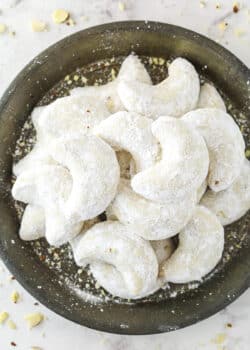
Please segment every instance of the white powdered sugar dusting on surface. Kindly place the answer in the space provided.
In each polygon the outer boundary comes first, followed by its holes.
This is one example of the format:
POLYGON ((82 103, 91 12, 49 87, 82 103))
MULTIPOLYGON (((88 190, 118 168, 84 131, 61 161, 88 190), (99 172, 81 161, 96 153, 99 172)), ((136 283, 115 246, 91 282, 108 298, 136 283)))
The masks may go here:
MULTIPOLYGON (((98 303, 137 303, 137 301, 126 300, 111 296, 104 289, 99 286, 93 278, 88 269, 79 269, 75 264, 73 260, 71 249, 68 245, 59 248, 49 247, 43 239, 38 241, 25 243, 25 247, 34 251, 37 255, 39 260, 55 272, 56 279, 63 285, 63 281, 67 278, 66 288, 77 294, 80 299, 93 304, 98 303)), ((249 214, 240 220, 240 224, 236 223, 225 229, 226 233, 225 237, 226 241, 225 250, 220 264, 207 276, 203 280, 182 285, 175 285, 171 283, 167 285, 151 296, 145 298, 140 302, 153 302, 157 300, 162 300, 170 297, 174 298, 180 294, 184 295, 188 291, 195 293, 198 287, 202 288, 203 282, 207 280, 220 271, 221 267, 234 256, 244 243, 245 232, 244 228, 249 224, 249 214)), ((99 85, 111 80, 115 77, 118 71, 118 66, 122 62, 122 58, 118 58, 96 63, 78 70, 67 77, 57 85, 45 96, 40 105, 48 104, 59 97, 66 96, 72 87, 83 86, 87 83, 91 85, 99 85), (73 75, 78 75, 80 79, 74 80, 73 75)), ((36 138, 31 120, 29 118, 24 125, 13 157, 15 162, 31 150, 35 142, 36 138)), ((166 67, 169 65, 169 61, 157 61, 158 59, 146 58, 142 58, 155 83, 159 83, 165 76, 166 67)), ((249 128, 247 120, 243 114, 238 112, 229 102, 225 96, 223 96, 229 112, 237 121, 243 134, 248 142, 249 128)), ((23 204, 15 202, 17 213, 20 219, 23 212, 23 204)), ((204 292, 209 296, 209 289, 204 292)), ((101 220, 106 219, 102 215, 101 220)))

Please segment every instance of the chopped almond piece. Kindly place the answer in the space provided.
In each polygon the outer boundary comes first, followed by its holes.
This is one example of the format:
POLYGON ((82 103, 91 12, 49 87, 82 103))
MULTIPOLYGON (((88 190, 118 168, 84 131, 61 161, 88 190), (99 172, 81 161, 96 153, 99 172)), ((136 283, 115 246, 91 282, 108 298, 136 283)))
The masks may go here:
POLYGON ((41 21, 33 20, 31 22, 31 27, 34 32, 42 32, 46 30, 46 23, 41 21))
POLYGON ((53 21, 57 24, 64 23, 69 17, 69 12, 63 9, 58 9, 54 11, 52 15, 53 21))
POLYGON ((239 28, 235 28, 234 30, 234 34, 239 37, 245 34, 247 32, 244 30, 239 28))
POLYGON ((119 10, 122 12, 126 9, 124 8, 126 8, 124 3, 123 2, 119 2, 118 5, 119 10))
POLYGON ((15 323, 11 320, 10 319, 7 323, 8 327, 13 330, 15 330, 17 328, 15 323))
POLYGON ((17 303, 20 297, 19 293, 17 291, 13 291, 10 297, 10 298, 13 303, 17 303))
POLYGON ((228 24, 229 23, 222 21, 224 22, 220 22, 218 25, 219 29, 223 31, 227 28, 228 24))
POLYGON ((4 323, 7 319, 9 316, 10 315, 6 312, 4 311, 0 313, 0 324, 4 323))
POLYGON ((1 24, 0 22, 0 34, 4 33, 4 31, 5 33, 7 28, 5 24, 1 24))
POLYGON ((30 329, 38 325, 44 320, 44 316, 40 313, 30 313, 32 314, 27 314, 24 318, 27 322, 30 329))

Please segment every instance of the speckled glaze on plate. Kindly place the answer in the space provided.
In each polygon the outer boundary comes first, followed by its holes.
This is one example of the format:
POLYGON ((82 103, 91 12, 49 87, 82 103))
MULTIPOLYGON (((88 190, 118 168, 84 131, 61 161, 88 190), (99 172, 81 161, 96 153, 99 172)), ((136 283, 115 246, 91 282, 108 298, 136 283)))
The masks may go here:
POLYGON ((238 59, 225 49, 204 37, 182 28, 166 24, 151 22, 117 22, 84 30, 62 40, 42 53, 26 66, 13 82, 3 97, 0 104, 0 253, 7 266, 19 282, 34 296, 45 305, 62 316, 83 325, 108 332, 127 334, 145 334, 165 332, 187 326, 212 315, 230 303, 250 285, 250 214, 245 215, 242 219, 226 228, 226 245, 223 258, 214 271, 201 282, 188 285, 170 285, 152 296, 135 302, 111 297, 101 289, 95 289, 95 283, 86 271, 79 271, 73 262, 70 248, 66 246, 59 249, 49 249, 43 239, 37 243, 22 242, 18 236, 19 219, 14 201, 11 197, 13 154, 21 132, 27 142, 33 131, 23 133, 22 128, 34 106, 44 104, 58 96, 65 95, 73 85, 84 85, 85 79, 74 80, 74 75, 87 76, 88 83, 105 82, 110 77, 112 68, 117 72, 121 60, 132 51, 142 57, 155 81, 162 79, 164 70, 161 64, 150 64, 148 57, 162 57, 167 60, 179 56, 185 57, 193 63, 203 78, 212 81, 227 100, 230 111, 240 125, 248 146, 250 142, 249 122, 250 118, 250 72, 238 59))

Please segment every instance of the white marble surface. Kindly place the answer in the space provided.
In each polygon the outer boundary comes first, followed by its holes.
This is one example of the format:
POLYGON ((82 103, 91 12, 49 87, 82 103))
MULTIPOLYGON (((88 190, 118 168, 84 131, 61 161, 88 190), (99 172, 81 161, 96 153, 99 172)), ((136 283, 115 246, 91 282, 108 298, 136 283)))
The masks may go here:
MULTIPOLYGON (((206 35, 218 41, 238 56, 246 65, 250 66, 250 1, 240 1, 240 11, 236 14, 232 12, 233 2, 229 0, 219 1, 208 0, 203 7, 200 1, 192 0, 126 0, 122 1, 127 8, 123 11, 119 10, 118 1, 106 0, 45 0, 41 1, 29 0, 0 0, 0 23, 5 23, 9 31, 15 31, 17 35, 13 36, 8 33, 0 34, 0 95, 23 66, 34 56, 51 44, 71 33, 90 26, 110 21, 131 19, 156 20, 176 24, 189 28, 206 35), (76 22, 76 26, 56 25, 51 21, 51 13, 58 8, 68 9, 76 22), (45 21, 48 25, 48 31, 40 33, 32 32, 30 22, 35 19, 45 21), (226 31, 219 29, 218 25, 224 17, 228 24, 226 31), (221 5, 219 9, 215 9, 217 4, 221 5)), ((58 316, 41 305, 34 306, 35 300, 15 281, 9 280, 9 274, 4 267, 0 272, 0 312, 6 309, 17 326, 16 330, 9 329, 6 324, 0 327, 0 350, 15 349, 10 343, 13 341, 17 344, 16 349, 25 350, 37 345, 44 350, 79 350, 83 349, 136 350, 250 350, 250 291, 245 292, 240 298, 226 309, 209 319, 188 328, 167 334, 148 336, 126 336, 112 335, 90 330, 76 325, 58 316), (31 331, 27 331, 23 318, 25 314, 40 310, 46 317, 45 322, 31 331), (18 304, 13 304, 10 300, 10 295, 13 290, 20 291, 21 299, 18 304), (232 328, 227 327, 226 323, 232 323, 232 328)))

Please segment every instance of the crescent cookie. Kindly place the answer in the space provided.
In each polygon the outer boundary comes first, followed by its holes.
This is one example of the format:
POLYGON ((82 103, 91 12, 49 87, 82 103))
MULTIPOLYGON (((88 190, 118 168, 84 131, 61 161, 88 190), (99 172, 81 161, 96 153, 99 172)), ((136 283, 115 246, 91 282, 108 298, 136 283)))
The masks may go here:
POLYGON ((31 114, 31 119, 34 125, 36 132, 37 141, 32 150, 25 156, 15 164, 13 166, 13 172, 15 176, 18 176, 22 171, 27 170, 31 167, 38 166, 39 166, 40 161, 48 163, 46 164, 52 164, 54 163, 52 158, 46 153, 46 151, 42 145, 42 140, 43 136, 42 131, 39 127, 39 118, 40 120, 42 114, 48 106, 44 106, 40 107, 35 107, 31 114))
POLYGON ((137 114, 124 111, 118 112, 112 115, 102 122, 94 129, 93 133, 104 140, 114 148, 120 150, 125 150, 131 154, 135 162, 137 172, 145 169, 153 165, 156 161, 158 154, 158 144, 151 131, 152 120, 137 114))
POLYGON ((96 86, 92 86, 80 87, 73 89, 70 93, 75 96, 90 97, 94 97, 98 100, 104 102, 110 113, 114 113, 121 110, 124 110, 124 106, 119 96, 117 91, 118 83, 122 81, 137 81, 148 84, 152 84, 151 79, 146 69, 137 56, 131 54, 124 60, 122 64, 118 75, 116 79, 104 85, 96 86))
POLYGON ((224 226, 230 224, 239 219, 250 209, 250 162, 245 158, 240 174, 232 184, 226 190, 218 192, 214 192, 211 190, 207 191, 203 198, 202 197, 201 204, 203 205, 213 212, 224 226))
POLYGON ((132 178, 131 185, 134 191, 148 199, 161 202, 175 201, 188 195, 193 191, 196 191, 205 179, 207 175, 209 161, 207 148, 203 138, 199 134, 196 130, 185 124, 182 120, 169 117, 159 117, 152 125, 152 133, 159 142, 161 147, 161 159, 152 166, 137 174, 132 178))
POLYGON ((59 98, 46 107, 39 119, 38 124, 40 129, 46 137, 46 140, 53 140, 62 137, 79 137, 91 133, 92 129, 102 121, 109 116, 109 112, 103 102, 94 97, 70 96, 59 98))
POLYGON ((209 153, 210 165, 209 163, 208 184, 211 189, 216 192, 224 190, 230 186, 239 175, 245 156, 245 145, 243 137, 238 126, 230 115, 221 110, 212 108, 204 108, 190 112, 183 116, 182 119, 187 125, 196 129, 205 139, 209 153))
POLYGON ((41 207, 36 205, 28 204, 25 209, 23 214, 19 231, 19 235, 21 239, 26 241, 35 240, 45 236, 45 218, 44 209, 41 207))
POLYGON ((91 135, 86 135, 79 138, 59 139, 51 145, 51 153, 53 158, 68 169, 72 178, 72 189, 66 201, 63 209, 66 216, 75 222, 90 219, 102 213, 107 207, 113 199, 115 195, 119 181, 120 175, 119 165, 114 151, 110 146, 98 137, 91 135))
POLYGON ((205 84, 201 86, 199 98, 197 106, 198 109, 203 108, 216 108, 226 112, 226 107, 224 102, 222 98, 214 86, 210 84, 206 83, 205 84))
POLYGON ((43 147, 40 142, 37 142, 29 153, 21 159, 15 164, 13 166, 13 173, 15 176, 19 176, 22 172, 33 168, 35 167, 38 168, 42 165, 44 164, 51 165, 56 165, 56 163, 43 147))
POLYGON ((192 64, 185 59, 181 58, 177 58, 170 64, 168 72, 169 74, 167 78, 157 85, 152 86, 143 82, 131 80, 132 81, 120 81, 118 85, 118 92, 121 100, 127 110, 139 113, 143 115, 155 118, 162 115, 167 115, 175 117, 180 117, 185 113, 195 108, 197 104, 200 90, 200 86, 199 77, 192 64))
POLYGON ((197 197, 195 192, 191 193, 186 197, 174 202, 162 203, 151 201, 139 195, 132 190, 127 180, 121 179, 119 184, 117 193, 113 201, 108 208, 106 212, 108 219, 116 219, 125 224, 134 224, 142 229, 137 233, 146 240, 159 240, 173 236, 179 233, 179 232, 187 223, 190 219, 196 206, 197 197))
POLYGON ((211 271, 221 259, 224 247, 224 229, 215 215, 206 208, 198 205, 192 218, 184 229, 179 233, 179 244, 177 248, 171 256, 162 266, 161 274, 165 280, 165 281, 175 283, 187 283, 192 281, 199 280, 211 271))
MULTIPOLYGON (((138 298, 148 294, 157 289, 158 263, 155 253, 150 243, 137 236, 137 227, 130 225, 124 225, 118 222, 107 221, 95 225, 86 232, 77 243, 74 249, 74 255, 77 265, 85 267, 86 265, 95 266, 96 263, 108 265, 107 270, 111 265, 117 272, 111 271, 119 275, 120 279, 124 283, 126 296, 120 294, 119 291, 113 290, 112 279, 108 285, 103 287, 112 294, 127 298, 138 298)), ((117 280, 116 275, 114 280, 117 280)))
MULTIPOLYGON (((94 277, 101 286, 112 294, 123 298, 130 299, 138 299, 149 295, 153 293, 165 283, 161 280, 157 279, 156 283, 153 289, 149 292, 144 293, 137 296, 132 296, 128 292, 125 284, 123 279, 121 275, 115 267, 109 264, 96 262, 90 265, 90 269, 94 277)), ((164 261, 169 258, 172 253, 174 249, 174 245, 171 239, 165 239, 167 240, 153 241, 150 242, 155 252, 159 265, 164 261)))
POLYGON ((71 177, 68 170, 58 165, 44 165, 37 169, 30 169, 23 172, 19 175, 12 189, 12 194, 15 199, 23 202, 42 207, 44 211, 45 219, 45 225, 46 229, 45 235, 48 242, 52 245, 58 246, 67 242, 78 234, 82 227, 82 222, 73 222, 67 219, 63 213, 62 209, 67 198, 71 190, 72 184, 71 177))

